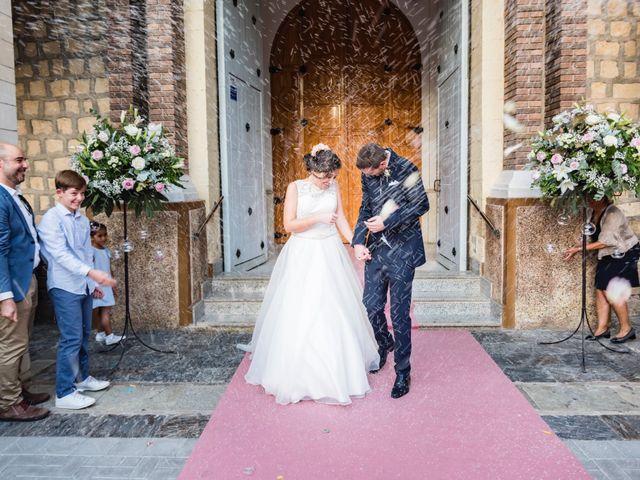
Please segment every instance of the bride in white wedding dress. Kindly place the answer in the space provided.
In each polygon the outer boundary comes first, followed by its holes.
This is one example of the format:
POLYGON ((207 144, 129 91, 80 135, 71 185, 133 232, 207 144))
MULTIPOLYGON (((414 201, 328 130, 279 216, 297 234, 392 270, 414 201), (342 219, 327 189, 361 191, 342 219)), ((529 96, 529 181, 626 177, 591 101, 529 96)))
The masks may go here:
POLYGON ((377 369, 379 360, 377 344, 362 301, 362 289, 352 262, 343 245, 338 230, 351 243, 352 233, 344 214, 338 186, 335 178, 341 164, 336 154, 325 145, 319 143, 304 159, 310 177, 293 182, 288 186, 284 207, 284 227, 291 235, 277 259, 256 323, 251 342, 238 348, 252 352, 250 367, 245 377, 248 383, 261 386, 281 404, 310 400, 332 404, 350 404, 352 397, 361 397, 370 391, 367 372, 377 369))

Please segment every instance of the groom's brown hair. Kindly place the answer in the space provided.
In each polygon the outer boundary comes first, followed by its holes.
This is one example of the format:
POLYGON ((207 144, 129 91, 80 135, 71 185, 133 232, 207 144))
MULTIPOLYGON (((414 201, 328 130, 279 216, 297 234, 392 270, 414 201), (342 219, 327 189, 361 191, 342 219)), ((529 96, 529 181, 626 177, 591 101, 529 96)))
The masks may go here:
POLYGON ((376 143, 367 143, 358 152, 356 163, 357 168, 361 170, 367 168, 376 168, 387 158, 387 153, 385 149, 376 143))

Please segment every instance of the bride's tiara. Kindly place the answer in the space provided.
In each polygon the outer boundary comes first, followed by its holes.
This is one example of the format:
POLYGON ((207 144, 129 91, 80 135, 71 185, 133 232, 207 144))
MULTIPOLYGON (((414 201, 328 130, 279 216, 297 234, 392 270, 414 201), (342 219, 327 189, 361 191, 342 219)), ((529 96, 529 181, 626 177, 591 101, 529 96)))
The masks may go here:
POLYGON ((311 156, 315 157, 318 152, 325 150, 331 150, 329 146, 325 144, 321 143, 314 145, 311 150, 311 156))

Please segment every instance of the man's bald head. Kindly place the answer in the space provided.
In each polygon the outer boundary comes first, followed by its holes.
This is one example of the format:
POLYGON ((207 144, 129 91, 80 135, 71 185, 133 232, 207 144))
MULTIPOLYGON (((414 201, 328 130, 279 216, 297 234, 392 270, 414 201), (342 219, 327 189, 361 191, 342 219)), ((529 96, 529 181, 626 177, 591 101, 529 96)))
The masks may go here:
POLYGON ((0 182, 12 188, 14 188, 25 180, 26 172, 29 167, 24 152, 20 147, 8 143, 0 142, 0 182))

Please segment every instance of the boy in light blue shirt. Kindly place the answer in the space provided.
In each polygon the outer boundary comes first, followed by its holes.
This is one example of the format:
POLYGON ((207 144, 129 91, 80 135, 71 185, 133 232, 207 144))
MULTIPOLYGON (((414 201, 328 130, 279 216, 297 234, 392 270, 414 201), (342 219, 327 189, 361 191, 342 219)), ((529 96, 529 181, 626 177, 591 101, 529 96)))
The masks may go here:
POLYGON ((85 196, 86 182, 82 176, 71 170, 62 170, 55 176, 57 204, 46 212, 37 228, 43 255, 48 265, 47 288, 53 304, 60 333, 56 370, 56 408, 79 409, 90 407, 96 399, 79 393, 83 391, 99 391, 108 387, 110 382, 98 380, 89 375, 88 346, 91 331, 92 297, 102 297, 102 291, 96 285, 115 286, 116 282, 108 273, 93 268, 93 255, 91 247, 89 220, 78 211, 85 196))

